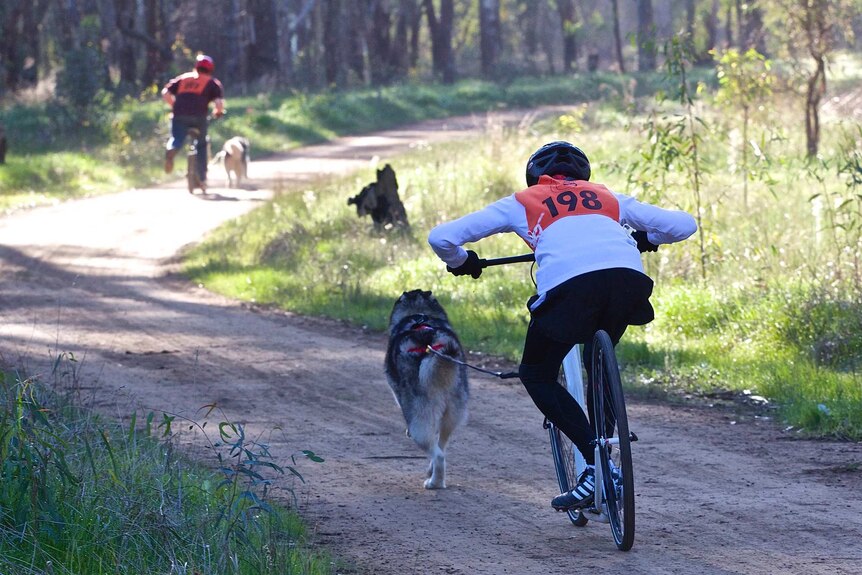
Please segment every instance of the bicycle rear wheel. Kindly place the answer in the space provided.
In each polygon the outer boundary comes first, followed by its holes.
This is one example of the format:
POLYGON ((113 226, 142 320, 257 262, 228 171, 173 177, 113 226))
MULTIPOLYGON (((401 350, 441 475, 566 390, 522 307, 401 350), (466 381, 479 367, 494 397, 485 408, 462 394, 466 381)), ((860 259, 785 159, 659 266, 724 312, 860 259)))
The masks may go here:
POLYGON ((635 518, 634 486, 630 435, 621 380, 612 341, 606 332, 599 330, 594 336, 591 362, 592 368, 592 388, 593 426, 598 439, 596 464, 601 466, 601 485, 596 485, 596 495, 602 490, 602 502, 609 520, 616 545, 620 550, 627 551, 632 547, 634 540, 635 518))
POLYGON ((199 186, 197 171, 197 153, 194 147, 189 150, 187 157, 187 186, 189 194, 193 194, 195 189, 199 186))
MULTIPOLYGON (((565 493, 577 485, 578 479, 574 456, 575 445, 556 426, 547 421, 546 428, 548 429, 553 458, 557 477, 561 493, 565 493)), ((567 513, 572 523, 579 527, 587 524, 588 520, 579 510, 568 510, 567 513)))

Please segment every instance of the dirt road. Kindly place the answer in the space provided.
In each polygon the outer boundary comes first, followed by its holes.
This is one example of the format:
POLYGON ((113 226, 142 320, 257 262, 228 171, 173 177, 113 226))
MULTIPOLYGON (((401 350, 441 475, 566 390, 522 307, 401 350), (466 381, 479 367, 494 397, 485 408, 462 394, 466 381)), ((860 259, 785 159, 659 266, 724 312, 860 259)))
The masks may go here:
POLYGON ((310 180, 314 174, 355 169, 377 154, 385 160, 415 141, 457 137, 481 128, 482 119, 421 126, 299 150, 285 157, 252 163, 251 175, 260 189, 254 192, 214 189, 208 199, 190 196, 179 183, 163 189, 136 190, 16 213, 0 219, 0 359, 49 378, 51 361, 62 352, 78 357, 77 379, 99 407, 121 417, 140 407, 200 418, 200 406, 216 402, 228 416, 266 439, 281 464, 289 464, 289 455, 308 448, 327 460, 322 464, 298 461, 307 483, 296 486, 301 508, 319 542, 355 566, 345 572, 390 575, 437 573, 501 575, 564 574, 603 564, 611 574, 837 574, 862 573, 862 444, 802 440, 769 421, 738 416, 727 410, 631 402, 630 424, 641 438, 635 450, 638 521, 634 550, 617 552, 606 524, 576 528, 548 506, 556 488, 542 420, 521 387, 487 376, 471 374, 471 420, 450 445, 448 490, 423 490, 424 457, 404 434, 404 425, 382 375, 386 336, 326 321, 253 308, 209 293, 171 275, 174 254, 219 223, 252 209, 265 199, 279 179, 288 184, 310 180))

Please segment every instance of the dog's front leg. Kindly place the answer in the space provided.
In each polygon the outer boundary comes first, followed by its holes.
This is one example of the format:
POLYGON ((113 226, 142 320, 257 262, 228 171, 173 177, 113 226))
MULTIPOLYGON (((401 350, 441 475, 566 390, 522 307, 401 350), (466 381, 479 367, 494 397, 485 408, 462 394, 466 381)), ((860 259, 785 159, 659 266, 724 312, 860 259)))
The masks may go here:
POLYGON ((445 459, 445 453, 435 445, 432 451, 429 466, 429 476, 424 483, 425 489, 445 489, 445 470, 446 466, 445 459))
POLYGON ((445 452, 439 447, 439 431, 435 430, 432 425, 425 421, 422 417, 418 417, 409 427, 409 434, 429 457, 429 465, 424 486, 427 489, 441 489, 445 488, 445 452))

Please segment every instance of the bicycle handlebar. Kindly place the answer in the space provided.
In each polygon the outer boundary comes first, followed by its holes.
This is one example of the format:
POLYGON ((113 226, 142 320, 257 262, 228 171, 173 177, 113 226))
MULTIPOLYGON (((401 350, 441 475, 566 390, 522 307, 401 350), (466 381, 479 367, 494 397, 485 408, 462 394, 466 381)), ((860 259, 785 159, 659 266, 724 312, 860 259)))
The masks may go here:
POLYGON ((488 259, 479 259, 479 262, 482 268, 499 265, 504 265, 514 263, 523 263, 535 261, 535 254, 530 253, 519 255, 488 259))

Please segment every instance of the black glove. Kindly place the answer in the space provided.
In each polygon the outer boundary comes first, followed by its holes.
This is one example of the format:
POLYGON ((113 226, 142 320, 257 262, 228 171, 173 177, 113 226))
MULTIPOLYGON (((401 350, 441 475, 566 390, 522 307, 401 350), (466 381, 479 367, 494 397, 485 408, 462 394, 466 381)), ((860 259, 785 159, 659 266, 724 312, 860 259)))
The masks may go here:
POLYGON ((647 237, 647 232, 638 230, 636 230, 632 233, 632 237, 636 240, 638 249, 641 253, 649 251, 650 252, 657 252, 658 246, 649 241, 647 237))
POLYGON ((475 251, 469 250, 467 252, 468 256, 464 263, 460 267, 453 268, 447 265, 447 271, 456 276, 469 275, 476 279, 480 277, 483 269, 478 256, 475 251))

